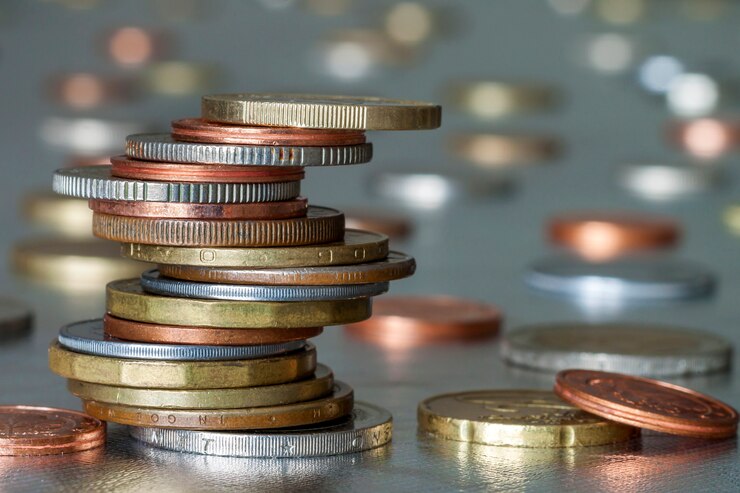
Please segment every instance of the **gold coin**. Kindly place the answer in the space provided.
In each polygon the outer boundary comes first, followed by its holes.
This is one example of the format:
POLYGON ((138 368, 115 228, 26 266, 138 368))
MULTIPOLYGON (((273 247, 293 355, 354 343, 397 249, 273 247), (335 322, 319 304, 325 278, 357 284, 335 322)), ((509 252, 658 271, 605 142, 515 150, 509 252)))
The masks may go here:
POLYGON ((275 385, 241 388, 194 390, 179 390, 123 387, 103 385, 72 380, 68 380, 68 390, 80 399, 128 406, 167 409, 230 409, 285 405, 318 399, 330 394, 334 384, 332 371, 327 367, 319 364, 314 377, 306 380, 275 385))
POLYGON ((305 267, 339 265, 351 265, 383 259, 388 255, 388 237, 377 233, 347 229, 341 242, 284 248, 192 248, 124 243, 121 250, 123 256, 136 260, 161 264, 222 268, 262 268, 305 267))
POLYGON ((441 121, 441 106, 432 103, 371 97, 358 97, 300 94, 224 94, 203 96, 201 108, 203 119, 216 122, 248 125, 326 129, 389 130, 418 130, 439 128, 441 121))
POLYGON ((493 120, 516 114, 525 113, 549 108, 553 106, 556 100, 555 90, 545 85, 516 83, 509 83, 501 81, 488 80, 484 81, 465 82, 453 84, 448 90, 450 100, 457 107, 467 113, 480 119, 493 120))
POLYGON ((92 238, 92 212, 88 206, 88 201, 59 195, 49 191, 33 193, 27 196, 23 202, 23 214, 32 223, 59 234, 72 238, 92 238))
POLYGON ((299 302, 266 302, 219 300, 206 300, 153 295, 144 292, 138 279, 112 281, 107 287, 107 312, 116 317, 141 322, 168 325, 253 329, 264 328, 294 328, 342 325, 367 319, 371 314, 371 298, 360 298, 344 300, 299 302))
POLYGON ((83 401, 85 412, 99 419, 127 425, 167 428, 209 430, 242 430, 280 428, 308 425, 337 419, 350 414, 353 408, 353 389, 343 382, 335 382, 333 394, 327 397, 311 401, 281 406, 260 407, 239 409, 189 410, 148 408, 101 403, 94 401, 83 401))
POLYGON ((729 205, 725 210, 723 216, 724 221, 726 226, 730 233, 740 236, 740 205, 729 205))
POLYGON ((481 168, 494 169, 517 165, 530 164, 556 158, 560 151, 560 142, 555 138, 547 136, 503 134, 489 133, 485 134, 474 134, 454 136, 450 142, 453 151, 462 158, 481 168))
POLYGON ((309 377, 316 370, 316 356, 315 347, 309 343, 304 350, 280 356, 246 360, 210 361, 177 361, 143 360, 103 357, 68 351, 55 342, 49 347, 49 366, 54 373, 68 379, 114 386, 162 389, 208 389, 239 388, 286 383, 309 377))
POLYGON ((541 448, 591 446, 626 441, 640 434, 638 429, 606 420, 580 410, 561 400, 550 391, 526 390, 484 390, 440 395, 429 398, 419 403, 418 418, 419 429, 441 438, 452 440, 490 445, 541 448))

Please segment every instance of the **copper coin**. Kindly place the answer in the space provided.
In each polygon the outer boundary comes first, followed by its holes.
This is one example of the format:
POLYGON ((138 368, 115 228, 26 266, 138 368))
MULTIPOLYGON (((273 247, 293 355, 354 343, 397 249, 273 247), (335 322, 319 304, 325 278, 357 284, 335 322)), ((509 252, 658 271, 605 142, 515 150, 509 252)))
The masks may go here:
POLYGON ((330 130, 232 125, 207 122, 199 118, 189 118, 172 121, 172 137, 177 140, 193 142, 232 144, 243 145, 300 146, 336 146, 364 144, 366 140, 364 131, 346 130, 330 130))
POLYGON ((300 197, 289 201, 231 204, 209 204, 125 201, 90 200, 88 205, 94 212, 112 215, 135 217, 189 219, 243 219, 247 220, 268 219, 283 219, 301 217, 305 217, 307 212, 307 199, 300 197))
POLYGON ((630 252, 672 247, 677 244, 681 236, 681 226, 671 218, 640 213, 620 212, 574 212, 561 214, 549 219, 547 227, 547 233, 552 243, 571 248, 590 260, 605 260, 630 252))
POLYGON ((347 228, 364 230, 378 232, 395 239, 402 239, 409 236, 413 228, 411 221, 407 218, 396 214, 373 212, 369 212, 358 210, 353 210, 349 211, 345 211, 345 220, 347 228))
POLYGON ((382 297, 374 301, 372 317, 365 321, 349 325, 345 327, 348 332, 357 337, 391 347, 407 347, 432 342, 478 339, 496 335, 501 325, 502 313, 494 306, 473 301, 445 296, 397 296, 395 297, 382 297))
POLYGON ((112 165, 111 175, 115 177, 138 180, 183 182, 192 183, 269 183, 295 181, 303 180, 305 174, 302 167, 235 166, 210 164, 189 164, 154 162, 129 159, 124 156, 115 156, 110 159, 112 165))
POLYGON ((692 120, 682 120, 670 123, 668 127, 668 137, 680 148, 686 152, 700 159, 716 159, 736 148, 740 142, 740 122, 711 118, 700 118, 692 120))
POLYGON ((88 110, 112 103, 128 102, 133 99, 136 93, 135 88, 135 80, 129 77, 115 76, 107 76, 91 73, 80 72, 59 74, 50 78, 47 84, 50 97, 56 102, 76 110, 88 110))
POLYGON ((48 455, 74 452, 86 450, 103 445, 105 441, 106 431, 104 423, 90 416, 74 411, 42 407, 22 406, 0 406, 0 455, 48 455))
POLYGON ((725 438, 735 436, 737 431, 738 415, 735 409, 720 401, 692 390, 661 381, 615 373, 585 370, 565 370, 557 373, 554 392, 568 402, 588 412, 616 422, 666 433, 701 438, 725 438))
POLYGON ((144 323, 121 319, 107 314, 104 318, 104 329, 105 333, 115 338, 140 342, 171 344, 218 345, 250 345, 273 344, 308 339, 320 335, 323 331, 322 327, 302 328, 256 329, 252 330, 187 326, 172 326, 144 323))

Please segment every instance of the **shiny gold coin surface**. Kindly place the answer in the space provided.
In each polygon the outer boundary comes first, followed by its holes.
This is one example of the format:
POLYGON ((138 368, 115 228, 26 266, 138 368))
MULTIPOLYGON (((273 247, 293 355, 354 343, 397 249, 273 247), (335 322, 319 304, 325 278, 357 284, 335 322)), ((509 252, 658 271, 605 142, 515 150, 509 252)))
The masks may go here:
POLYGON ((420 430, 444 439, 500 446, 543 448, 593 446, 625 441, 639 435, 639 429, 609 421, 583 411, 561 400, 550 391, 528 390, 484 390, 440 395, 429 398, 420 403, 418 409, 418 422, 420 430))
POLYGON ((68 379, 114 386, 159 389, 212 389, 239 388, 287 383, 310 377, 316 369, 316 354, 314 345, 308 344, 304 350, 280 356, 246 360, 208 361, 177 361, 143 360, 103 357, 75 352, 65 349, 55 342, 49 347, 49 366, 54 373, 68 379))
POLYGON ((24 217, 33 224, 66 237, 86 239, 92 239, 92 213, 89 208, 86 200, 62 196, 49 191, 29 194, 23 201, 22 207, 24 217))
POLYGON ((156 324, 230 328, 291 328, 339 325, 368 319, 371 313, 371 298, 360 298, 344 300, 300 302, 263 302, 220 300, 207 300, 153 295, 144 292, 138 278, 111 282, 107 287, 107 310, 109 314, 124 319, 156 324))
POLYGON ((538 163, 556 158, 561 150, 561 145, 558 139, 548 136, 487 133, 485 134, 471 134, 454 136, 450 142, 452 150, 460 157, 481 168, 494 169, 538 163))

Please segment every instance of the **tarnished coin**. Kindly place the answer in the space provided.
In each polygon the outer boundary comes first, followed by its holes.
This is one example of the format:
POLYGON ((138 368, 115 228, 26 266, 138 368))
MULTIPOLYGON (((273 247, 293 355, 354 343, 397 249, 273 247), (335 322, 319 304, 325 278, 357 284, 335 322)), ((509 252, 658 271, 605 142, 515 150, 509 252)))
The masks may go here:
MULTIPOLYGON (((205 204, 158 202, 89 200, 89 207, 92 211, 104 214, 134 217, 188 219, 237 219, 248 220, 271 219, 282 219, 298 217, 305 217, 307 213, 307 199, 300 197, 292 200, 273 202, 258 202, 238 204, 205 204)), ((92 233, 92 213, 88 210, 85 201, 60 197, 64 199, 80 202, 85 205, 87 222, 85 231, 89 237, 92 233)))
POLYGON ((87 201, 70 197, 61 196, 49 191, 28 194, 24 199, 22 206, 24 216, 29 222, 69 238, 92 238, 92 214, 87 205, 87 201))
POLYGON ((227 433, 138 427, 129 427, 131 436, 151 446, 176 451, 218 456, 259 458, 308 457, 317 457, 360 452, 385 445, 390 442, 392 435, 392 418, 389 412, 379 407, 363 402, 355 402, 351 415, 339 422, 331 422, 323 424, 261 432, 231 432, 227 433))
POLYGON ((511 363, 533 369, 558 371, 570 368, 612 371, 635 375, 672 376, 709 373, 728 369, 731 361, 732 347, 729 341, 710 333, 664 326, 611 323, 602 324, 561 323, 535 325, 506 332, 501 343, 502 356, 511 363))
POLYGON ((13 338, 27 333, 31 330, 34 318, 33 312, 29 306, 19 300, 8 298, 0 298, 0 341, 13 338))
POLYGON ((483 390, 439 395, 420 402, 418 409, 418 429, 439 438, 490 445, 541 448, 593 446, 625 441, 639 435, 639 429, 606 420, 581 410, 561 400, 550 391, 532 390, 483 390))

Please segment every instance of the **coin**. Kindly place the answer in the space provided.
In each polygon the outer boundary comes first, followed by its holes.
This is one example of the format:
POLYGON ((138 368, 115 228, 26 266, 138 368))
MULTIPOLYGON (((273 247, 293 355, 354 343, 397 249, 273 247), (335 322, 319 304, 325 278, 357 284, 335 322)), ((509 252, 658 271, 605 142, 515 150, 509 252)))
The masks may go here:
POLYGON ((220 345, 211 346, 205 345, 173 345, 136 343, 113 338, 105 335, 101 318, 65 325, 59 332, 58 341, 61 346, 77 352, 107 357, 119 358, 176 361, 213 361, 253 359, 274 356, 303 349, 305 345, 303 341, 296 341, 265 345, 228 346, 220 345))
POLYGON ((364 144, 366 140, 364 131, 328 130, 304 129, 294 128, 254 127, 211 123, 199 118, 190 118, 172 121, 172 134, 174 140, 203 143, 213 143, 247 145, 292 146, 338 146, 364 144))
POLYGON ((201 164, 216 164, 240 166, 336 166, 368 163, 372 157, 372 144, 367 143, 355 145, 337 146, 291 146, 218 144, 183 142, 176 141, 168 134, 139 134, 126 136, 126 155, 131 158, 149 161, 201 164))
POLYGON ((533 369, 558 371, 570 368, 616 371, 633 375, 671 376, 702 374, 729 369, 732 355, 732 344, 725 339, 707 332, 646 324, 605 323, 599 324, 568 323, 532 325, 505 333, 501 345, 502 355, 508 362, 533 369))
POLYGON ((232 432, 228 433, 139 427, 130 427, 129 432, 132 437, 154 447, 176 451, 216 456, 261 458, 316 457, 360 452, 385 445, 390 442, 392 435, 392 419, 390 413, 384 409, 364 402, 355 402, 351 415, 339 422, 333 422, 294 428, 288 428, 263 432, 232 432))
POLYGON ((24 217, 30 222, 58 234, 72 238, 91 238, 92 215, 85 200, 56 195, 52 191, 32 193, 24 197, 22 208, 24 217))
MULTIPOLYGON (((291 200, 275 202, 258 202, 239 204, 196 204, 163 202, 113 201, 89 200, 89 208, 98 213, 132 217, 163 218, 194 219, 282 219, 298 217, 305 217, 307 212, 307 199, 300 197, 291 200)), ((92 215, 85 205, 87 222, 86 231, 91 235, 92 223, 92 215)), ((77 199, 66 199, 79 202, 86 203, 77 199)))
POLYGON ((349 333, 360 338, 380 343, 384 345, 401 347, 433 342, 475 339, 497 335, 502 319, 502 313, 494 306, 464 299, 442 296, 402 296, 378 298, 374 305, 372 317, 365 321, 344 327, 349 333))
POLYGON ((140 71, 141 83, 146 90, 156 95, 170 97, 184 97, 210 90, 219 85, 223 76, 222 71, 218 65, 208 62, 172 61, 163 61, 149 64, 140 71))
POLYGON ((482 390, 433 396, 421 402, 418 408, 418 424, 420 430, 444 439, 489 445, 542 448, 594 446, 625 441, 639 435, 639 429, 612 422, 583 411, 561 400, 551 392, 538 390, 482 390))
POLYGON ((136 99, 135 80, 131 78, 122 76, 106 76, 101 74, 82 72, 75 73, 63 73, 52 75, 47 82, 47 90, 50 97, 54 102, 74 110, 82 111, 96 109, 115 103, 127 103, 136 99))
POLYGON ((49 347, 49 365, 51 370, 58 375, 72 380, 115 386, 168 389, 193 389, 238 388, 286 383, 309 377, 316 369, 316 355, 315 348, 311 343, 307 344, 306 349, 279 356, 245 360, 207 361, 176 361, 144 360, 104 357, 75 352, 63 348, 55 342, 49 347))
POLYGON ((557 100, 556 92, 553 88, 543 84, 511 82, 491 80, 460 82, 453 84, 447 90, 451 102, 459 109, 475 117, 485 120, 494 120, 518 114, 544 110, 553 107, 557 100))
POLYGON ((227 328, 290 328, 338 325, 360 321, 370 317, 371 303, 369 297, 347 300, 302 302, 271 302, 202 300, 151 295, 143 291, 138 279, 111 282, 107 287, 107 309, 110 314, 117 317, 142 322, 166 325, 182 325, 227 328))
POLYGON ((738 414, 732 407, 718 400, 683 387, 656 380, 613 373, 587 370, 565 370, 556 375, 555 393, 560 397, 584 410, 613 421, 656 431, 679 435, 701 438, 723 438, 734 437, 737 432, 738 414))
POLYGON ((410 235, 413 229, 413 225, 409 219, 401 216, 396 213, 388 213, 370 212, 358 210, 345 211, 345 223, 347 228, 373 231, 378 232, 395 239, 404 239, 410 235))
POLYGON ((101 446, 105 443, 106 431, 105 424, 94 418, 78 412, 62 409, 12 405, 0 406, 0 456, 9 456, 30 455, 37 456, 78 452, 101 446))
POLYGON ((740 235, 740 206, 736 205, 729 205, 725 210, 723 216, 724 222, 727 228, 731 233, 736 235, 740 235))
POLYGON ((624 189, 641 198, 649 200, 663 201, 684 199, 699 194, 708 192, 715 188, 721 183, 723 176, 721 171, 715 167, 676 163, 645 162, 643 163, 628 163, 621 166, 617 172, 617 177, 620 184, 624 189))
POLYGON ((332 395, 316 400, 280 406, 260 407, 237 409, 189 410, 148 408, 101 403, 93 401, 83 401, 84 408, 87 413, 104 420, 128 425, 166 428, 206 430, 241 430, 283 428, 309 425, 333 420, 349 415, 353 406, 353 389, 346 384, 336 381, 332 395))
POLYGON ((173 278, 210 283, 284 285, 300 286, 331 285, 345 285, 371 283, 381 283, 412 276, 416 267, 415 259, 405 254, 391 251, 386 259, 354 265, 341 265, 325 267, 271 268, 236 269, 173 265, 159 265, 160 274, 173 278))
POLYGON ((279 127, 295 127, 325 129, 394 130, 421 130, 438 128, 441 123, 441 107, 427 102, 398 100, 372 97, 356 97, 301 94, 243 94, 223 94, 202 96, 201 110, 203 119, 208 121, 248 125, 279 127))
POLYGON ((740 142, 740 122, 733 120, 729 120, 710 117, 675 121, 669 124, 666 132, 669 139, 684 151, 700 159, 716 159, 721 157, 736 148, 740 142))
POLYGON ((0 298, 0 341, 10 339, 29 332, 33 326, 34 314, 30 307, 18 300, 10 298, 0 298))
POLYGON ((76 155, 96 155, 105 154, 120 148, 121 143, 128 135, 149 130, 151 126, 142 122, 113 120, 94 118, 80 118, 46 117, 42 123, 40 129, 40 135, 42 140, 51 146, 76 155))
POLYGON ((233 345, 274 344, 293 341, 299 341, 318 336, 323 332, 323 328, 319 327, 305 328, 281 328, 242 330, 244 329, 178 326, 168 325, 148 324, 116 318, 106 314, 103 320, 105 333, 109 336, 125 340, 164 344, 223 345, 233 345))
POLYGON ((108 57, 116 64, 127 68, 139 67, 161 56, 171 44, 170 35, 166 32, 130 26, 124 26, 112 30, 106 33, 103 40, 108 57))
POLYGON ((90 166, 86 167, 60 169, 55 172, 53 182, 53 191, 59 194, 78 198, 123 201, 169 202, 186 203, 226 203, 267 202, 287 200, 297 197, 300 191, 300 181, 272 183, 184 183, 128 180, 111 176, 109 166, 90 166))
POLYGON ((553 159, 559 155, 562 147, 558 138, 548 136, 488 133, 484 134, 454 135, 450 142, 452 150, 458 155, 475 165, 484 168, 500 168, 509 166, 533 163, 553 159))
POLYGON ((335 242, 341 240, 344 234, 344 215, 337 210, 321 207, 309 206, 306 217, 283 219, 249 220, 231 219, 187 219, 149 218, 118 216, 99 213, 93 213, 93 234, 97 237, 118 242, 181 246, 208 247, 230 246, 249 247, 296 246, 310 244, 335 242))
POLYGON ((334 383, 332 371, 324 365, 317 365, 315 376, 306 380, 275 385, 227 389, 183 390, 121 387, 82 382, 73 380, 68 380, 68 390, 76 396, 84 400, 130 406, 163 409, 238 409, 271 406, 277 406, 315 400, 331 394, 334 383))
POLYGON ((319 245, 310 245, 286 248, 193 248, 125 243, 120 250, 123 256, 137 260, 161 264, 188 266, 216 268, 266 268, 353 265, 385 258, 388 253, 388 236, 370 232, 353 230, 345 230, 343 241, 319 245))
POLYGON ((547 225, 547 234, 552 243, 570 248, 590 260, 606 260, 630 252, 673 247, 679 242, 681 235, 680 225, 671 218, 643 213, 617 212, 608 211, 604 212, 578 212, 562 213, 549 218, 547 225))

